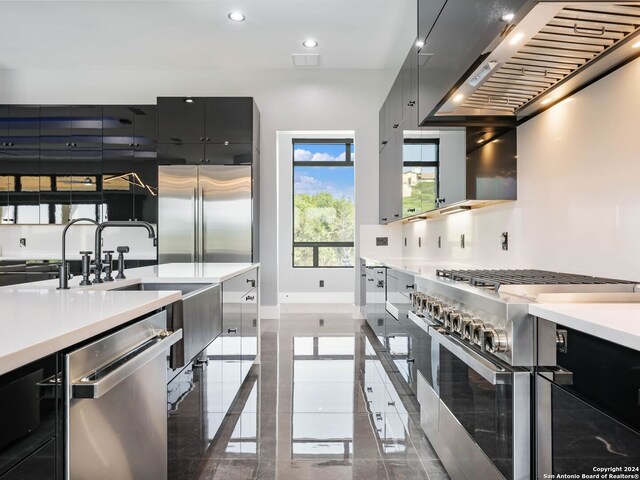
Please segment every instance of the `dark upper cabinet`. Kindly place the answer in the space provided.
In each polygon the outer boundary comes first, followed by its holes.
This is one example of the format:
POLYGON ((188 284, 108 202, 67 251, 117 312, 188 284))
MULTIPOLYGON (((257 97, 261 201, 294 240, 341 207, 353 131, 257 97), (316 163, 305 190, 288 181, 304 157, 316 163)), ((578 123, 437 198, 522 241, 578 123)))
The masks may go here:
POLYGON ((253 161, 253 151, 251 144, 233 144, 231 143, 227 145, 223 144, 210 144, 205 146, 205 163, 209 164, 224 165, 251 165, 253 161))
POLYGON ((205 99, 205 136, 208 142, 215 143, 226 143, 251 144, 253 140, 253 120, 254 106, 253 98, 247 97, 213 97, 205 99))
POLYGON ((81 149, 102 150, 102 106, 41 106, 40 111, 40 146, 47 149, 81 149))
POLYGON ((425 40, 436 21, 447 0, 418 0, 418 40, 425 40))
POLYGON ((158 143, 198 143, 206 140, 205 129, 205 116, 206 104, 205 99, 199 98, 191 98, 192 102, 187 102, 185 97, 158 97, 158 143))
POLYGON ((380 223, 385 224, 402 218, 402 136, 400 131, 390 138, 385 148, 381 153, 380 158, 379 183, 379 211, 380 223))
POLYGON ((14 149, 36 149, 39 147, 40 125, 39 115, 40 110, 39 106, 12 106, 0 106, 0 147, 14 149))
POLYGON ((385 106, 383 105, 379 112, 379 151, 383 150, 386 144, 385 129, 385 123, 384 119, 385 111, 385 106))
MULTIPOLYGON (((425 43, 419 53, 418 87, 419 121, 424 125, 430 121, 436 121, 435 112, 440 105, 464 78, 467 71, 475 67, 482 60, 485 50, 504 28, 506 24, 499 19, 506 12, 518 12, 526 0, 494 0, 489 7, 486 2, 481 0, 448 0, 428 33, 425 43)), ((430 13, 426 16, 431 19, 434 15, 430 13)), ((427 4, 421 0, 420 4, 427 4)))
POLYGON ((155 150, 157 142, 157 122, 156 109, 155 105, 131 106, 104 106, 103 111, 103 149, 107 150, 114 149, 155 150))
POLYGON ((205 145, 201 143, 189 144, 176 144, 172 143, 166 144, 160 143, 158 146, 158 164, 163 165, 200 164, 205 163, 205 145))

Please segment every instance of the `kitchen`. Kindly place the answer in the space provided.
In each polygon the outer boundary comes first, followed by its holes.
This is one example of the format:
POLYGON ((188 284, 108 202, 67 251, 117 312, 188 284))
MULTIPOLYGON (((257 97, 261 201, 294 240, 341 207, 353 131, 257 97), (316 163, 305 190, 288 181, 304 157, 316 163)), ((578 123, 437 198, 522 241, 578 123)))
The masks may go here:
POLYGON ((637 478, 640 466, 640 337, 637 283, 637 120, 640 67, 640 2, 426 1, 322 2, 301 7, 291 0, 279 0, 270 7, 256 2, 1 2, 0 12, 16 21, 4 28, 0 53, 0 302, 5 333, 0 341, 0 478, 451 478, 456 479, 637 478), (335 237, 313 237, 320 220, 335 237))

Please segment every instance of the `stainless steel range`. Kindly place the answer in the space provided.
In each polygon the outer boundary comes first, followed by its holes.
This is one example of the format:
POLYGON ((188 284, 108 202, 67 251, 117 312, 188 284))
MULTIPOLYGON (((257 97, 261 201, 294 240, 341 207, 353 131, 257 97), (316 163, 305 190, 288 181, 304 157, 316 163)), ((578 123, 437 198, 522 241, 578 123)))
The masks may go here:
POLYGON ((638 285, 634 282, 537 270, 437 270, 436 275, 416 279, 417 291, 411 294, 412 309, 407 316, 428 333, 431 340, 431 364, 418 379, 418 400, 421 406, 421 425, 453 479, 529 479, 533 476, 531 415, 533 375, 536 365, 556 366, 556 351, 566 345, 566 335, 552 324, 543 322, 537 325, 535 319, 528 314, 528 304, 537 301, 638 301, 638 285))

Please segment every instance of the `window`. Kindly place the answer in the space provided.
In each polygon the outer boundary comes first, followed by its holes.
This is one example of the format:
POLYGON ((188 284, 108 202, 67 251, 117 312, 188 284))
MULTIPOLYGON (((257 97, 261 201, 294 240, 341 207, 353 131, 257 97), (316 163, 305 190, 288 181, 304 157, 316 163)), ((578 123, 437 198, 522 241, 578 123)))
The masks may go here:
POLYGON ((432 210, 437 207, 435 200, 438 196, 439 158, 439 140, 433 139, 405 138, 403 148, 403 185, 402 189, 403 215, 405 217, 432 210))
POLYGON ((354 242, 354 147, 352 139, 313 140, 293 139, 293 249, 292 253, 293 267, 353 267, 355 259, 354 242))

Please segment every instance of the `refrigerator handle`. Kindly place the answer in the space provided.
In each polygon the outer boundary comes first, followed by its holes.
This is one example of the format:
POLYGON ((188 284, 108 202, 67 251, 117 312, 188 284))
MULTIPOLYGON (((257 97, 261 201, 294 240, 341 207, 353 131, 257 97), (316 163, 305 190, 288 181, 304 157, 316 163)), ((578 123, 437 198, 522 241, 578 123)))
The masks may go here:
POLYGON ((201 256, 200 260, 202 263, 205 259, 206 249, 206 229, 205 220, 206 216, 204 210, 204 188, 201 188, 200 193, 200 215, 201 237, 201 256))
POLYGON ((198 234, 197 227, 198 223, 197 202, 197 190, 195 187, 193 190, 193 213, 194 217, 193 228, 193 238, 194 242, 192 256, 192 261, 197 262, 198 260, 198 234))

